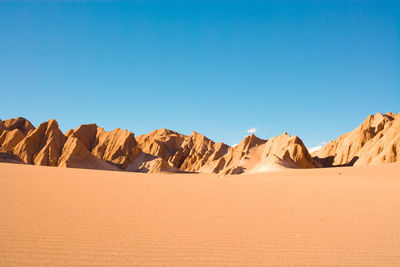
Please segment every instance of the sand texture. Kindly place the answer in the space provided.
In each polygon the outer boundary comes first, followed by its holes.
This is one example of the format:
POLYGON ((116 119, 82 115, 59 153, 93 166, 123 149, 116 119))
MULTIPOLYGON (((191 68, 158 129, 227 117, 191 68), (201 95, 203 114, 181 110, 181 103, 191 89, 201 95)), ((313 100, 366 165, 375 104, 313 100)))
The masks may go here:
POLYGON ((320 169, 302 169, 221 177, 214 174, 148 174, 0 163, 0 266, 188 266, 250 266, 265 265, 278 266, 400 266, 400 167, 398 163, 373 166, 347 167, 320 169))

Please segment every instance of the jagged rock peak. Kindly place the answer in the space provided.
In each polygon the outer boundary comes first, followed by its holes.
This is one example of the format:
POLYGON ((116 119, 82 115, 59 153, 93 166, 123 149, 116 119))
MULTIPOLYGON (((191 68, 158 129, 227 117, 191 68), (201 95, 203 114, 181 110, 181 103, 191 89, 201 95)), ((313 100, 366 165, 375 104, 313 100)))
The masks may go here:
POLYGON ((138 136, 136 140, 141 151, 149 155, 162 158, 168 162, 171 157, 176 153, 181 146, 186 137, 186 136, 178 133, 174 131, 166 129, 158 129, 147 134, 138 136))
POLYGON ((247 136, 236 146, 230 147, 222 143, 216 143, 200 133, 194 131, 187 136, 168 129, 159 129, 147 134, 137 137, 131 132, 117 128, 111 131, 106 131, 95 124, 86 124, 70 130, 64 135, 59 128, 56 120, 50 120, 41 124, 35 129, 31 123, 23 118, 12 119, 5 121, 0 121, 0 151, 6 160, 21 159, 26 163, 42 165, 115 170, 123 169, 129 171, 152 172, 214 172, 220 175, 279 170, 286 168, 309 168, 323 166, 379 164, 400 161, 400 113, 383 113, 368 116, 356 129, 341 136, 330 142, 320 150, 313 153, 313 160, 299 137, 290 135, 286 132, 276 137, 264 140, 252 135, 247 136))
POLYGON ((105 131, 103 128, 99 127, 95 124, 86 124, 78 127, 74 130, 69 130, 67 133, 68 138, 75 138, 79 140, 79 144, 74 146, 84 146, 91 154, 105 161, 122 169, 126 168, 128 164, 138 152, 137 143, 133 133, 128 131, 117 128, 111 131, 105 131))
POLYGON ((56 120, 52 119, 39 125, 39 127, 34 130, 30 131, 26 137, 17 144, 12 151, 26 163, 34 164, 39 165, 56 166, 63 146, 66 140, 66 138, 59 128, 56 120))
MULTIPOLYGON (((380 142, 381 137, 387 133, 394 123, 398 119, 398 115, 391 113, 382 114, 381 112, 374 115, 370 115, 355 129, 340 136, 336 139, 331 141, 321 149, 313 153, 314 160, 315 160, 325 167, 336 166, 344 166, 353 165, 367 152, 363 147, 372 142, 373 143, 380 142)), ((363 164, 368 164, 369 160, 362 160, 363 164)), ((371 147, 371 144, 366 147, 371 147)))
POLYGON ((316 166, 311 157, 307 149, 301 139, 297 136, 291 136, 286 133, 282 134, 282 135, 275 137, 269 139, 265 144, 264 153, 263 151, 264 157, 268 157, 274 155, 287 162, 286 166, 296 166, 299 168, 312 168, 316 166))
POLYGON ((96 142, 95 146, 92 151, 92 154, 112 164, 117 166, 122 169, 125 169, 130 161, 138 154, 139 150, 134 134, 128 130, 124 130, 117 128, 112 131, 106 131, 102 128, 98 127, 97 129, 96 142))
POLYGON ((163 128, 161 129, 157 129, 147 134, 141 135, 137 137, 137 139, 146 138, 153 138, 165 136, 169 136, 173 135, 180 136, 184 137, 185 136, 175 131, 168 129, 163 128))
POLYGON ((233 149, 238 150, 239 150, 245 153, 246 153, 252 148, 255 146, 261 145, 267 142, 268 141, 260 138, 259 138, 253 134, 247 136, 233 149))
POLYGON ((0 135, 0 152, 4 152, 8 153, 12 152, 12 149, 26 136, 18 129, 16 128, 12 130, 4 130, 0 135))
POLYGON ((9 119, 5 121, 3 121, 3 125, 7 130, 11 131, 15 129, 17 129, 21 131, 24 135, 28 134, 29 132, 35 129, 31 122, 26 119, 22 117, 19 117, 15 119, 9 119))
POLYGON ((62 154, 59 160, 58 165, 60 167, 64 167, 83 168, 90 169, 111 170, 118 170, 118 168, 104 161, 90 153, 85 144, 82 143, 78 138, 70 136, 63 147, 62 154))
POLYGON ((99 127, 95 124, 86 124, 78 126, 75 130, 69 130, 66 134, 67 137, 73 137, 79 139, 82 144, 90 151, 92 150, 95 145, 98 128, 99 127))
MULTIPOLYGON (((183 171, 192 172, 196 172, 202 169, 205 171, 207 170, 203 167, 210 165, 213 161, 217 160, 221 157, 227 152, 229 147, 227 145, 220 143, 216 143, 211 140, 203 135, 193 131, 190 135, 185 138, 181 146, 175 154, 170 160, 171 165, 183 171)), ((209 168, 206 169, 209 171, 214 171, 209 168)))
POLYGON ((380 131, 374 138, 367 142, 365 144, 356 155, 357 159, 354 165, 372 165, 386 163, 392 163, 400 161, 400 116, 393 116, 396 118, 394 120, 387 123, 386 124, 383 130, 380 131))

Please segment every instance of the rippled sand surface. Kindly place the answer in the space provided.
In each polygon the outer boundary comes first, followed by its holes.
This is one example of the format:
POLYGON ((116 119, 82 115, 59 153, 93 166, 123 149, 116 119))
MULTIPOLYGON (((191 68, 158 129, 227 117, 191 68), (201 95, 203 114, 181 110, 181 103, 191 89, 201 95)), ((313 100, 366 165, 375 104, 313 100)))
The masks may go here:
POLYGON ((261 174, 222 177, 206 174, 146 174, 47 167, 0 163, 0 266, 81 266, 130 266, 135 265, 158 266, 207 265, 211 266, 260 265, 310 265, 400 266, 400 164, 390 164, 376 166, 287 171, 261 174))

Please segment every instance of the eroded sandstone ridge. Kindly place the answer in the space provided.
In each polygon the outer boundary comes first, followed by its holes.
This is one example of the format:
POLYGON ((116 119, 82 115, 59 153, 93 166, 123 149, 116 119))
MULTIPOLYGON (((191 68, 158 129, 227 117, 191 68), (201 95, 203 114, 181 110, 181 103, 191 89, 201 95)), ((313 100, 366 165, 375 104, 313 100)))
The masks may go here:
POLYGON ((287 168, 305 168, 326 167, 348 165, 363 165, 385 163, 400 161, 400 114, 389 113, 385 114, 370 115, 355 131, 347 133, 332 141, 311 156, 300 138, 286 133, 279 136, 264 140, 252 135, 246 136, 238 145, 231 147, 223 143, 216 143, 201 134, 194 132, 187 136, 167 129, 160 129, 137 137, 130 131, 117 128, 112 131, 106 131, 95 124, 82 125, 75 129, 68 130, 64 135, 56 120, 50 120, 41 124, 36 128, 27 120, 23 118, 11 119, 4 121, 0 121, 0 162, 26 163, 38 165, 143 172, 207 172, 222 175, 275 171, 287 168))
POLYGON ((220 173, 224 175, 231 174, 238 174, 246 172, 256 172, 275 171, 286 168, 311 168, 316 167, 307 149, 299 137, 284 133, 280 136, 264 140, 252 135, 246 137, 236 146, 229 149, 228 153, 225 154, 218 163, 214 165, 216 168, 214 172, 220 173))
POLYGON ((400 160, 400 114, 390 113, 383 114, 378 113, 375 115, 369 115, 364 122, 351 132, 346 133, 325 145, 322 149, 313 153, 313 159, 325 167, 340 166, 365 165, 396 162, 400 160))

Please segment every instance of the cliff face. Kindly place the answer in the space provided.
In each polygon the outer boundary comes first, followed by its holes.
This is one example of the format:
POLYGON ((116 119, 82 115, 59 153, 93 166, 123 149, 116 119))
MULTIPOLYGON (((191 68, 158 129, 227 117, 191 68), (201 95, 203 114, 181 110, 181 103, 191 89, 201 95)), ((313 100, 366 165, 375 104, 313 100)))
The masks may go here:
POLYGON ((267 140, 260 139, 253 135, 248 136, 238 145, 230 149, 226 155, 224 155, 219 172, 224 175, 231 174, 238 174, 246 172, 253 172, 274 171, 287 168, 312 168, 316 166, 303 143, 297 136, 291 136, 285 133, 277 137, 271 138, 267 140))
POLYGON ((35 129, 31 123, 23 118, 0 121, 1 134, 0 137, 0 152, 4 152, 15 156, 25 163, 38 165, 70 167, 114 170, 125 169, 130 161, 137 155, 138 149, 134 134, 126 130, 116 129, 112 131, 108 132, 94 124, 82 125, 74 130, 70 130, 64 135, 59 128, 58 124, 54 119, 41 124, 35 129))
POLYGON ((397 139, 400 132, 398 127, 399 115, 392 113, 369 115, 365 121, 354 130, 344 134, 326 145, 320 150, 313 153, 313 159, 325 167, 336 166, 343 166, 362 165, 375 164, 379 162, 389 163, 398 161, 397 153, 398 143, 397 139))
POLYGON ((228 146, 222 143, 215 143, 201 134, 193 132, 189 137, 167 129, 160 129, 145 135, 139 136, 137 140, 139 147, 139 155, 130 166, 130 170, 154 172, 166 171, 173 172, 197 172, 210 162, 218 159, 228 150, 228 146))
POLYGON ((208 172, 223 175, 272 171, 276 171, 288 168, 311 168, 325 166, 356 165, 365 165, 396 162, 400 160, 400 114, 389 113, 371 115, 358 127, 353 131, 349 132, 330 142, 320 150, 313 153, 313 159, 299 137, 285 133, 279 136, 264 140, 252 135, 247 136, 236 146, 230 147, 222 143, 216 143, 201 134, 194 132, 187 136, 167 129, 159 129, 148 134, 137 137, 131 132, 117 128, 111 131, 106 131, 95 124, 82 125, 63 134, 55 120, 50 120, 41 124, 36 128, 27 120, 23 118, 12 119, 0 122, 0 161, 52 166, 145 172, 208 172))
POLYGON ((17 129, 20 131, 25 135, 26 135, 31 131, 35 129, 35 128, 29 121, 24 118, 20 117, 19 117, 15 119, 10 119, 5 121, 1 121, 0 119, 0 133, 1 135, 2 130, 14 131, 12 130, 17 129))
POLYGON ((387 124, 382 131, 381 131, 369 142, 367 142, 359 152, 358 155, 359 159, 355 163, 355 165, 373 165, 385 163, 392 163, 400 161, 400 115, 393 114, 392 117, 395 119, 387 123, 387 124))
POLYGON ((138 145, 138 151, 136 156, 126 169, 129 171, 148 172, 152 173, 163 172, 179 172, 178 168, 168 162, 178 150, 182 144, 186 136, 167 129, 159 129, 147 134, 138 136, 136 140, 138 145))
POLYGON ((31 164, 51 166, 57 166, 58 160, 61 154, 62 149, 65 142, 67 138, 61 131, 58 126, 58 123, 54 120, 50 120, 41 124, 40 124, 38 128, 32 130, 14 147, 12 151, 16 155, 25 162, 31 164))
POLYGON ((214 164, 215 167, 214 172, 224 175, 233 174, 239 174, 244 172, 252 167, 254 163, 260 161, 260 153, 262 145, 266 143, 266 140, 261 139, 253 135, 249 135, 242 140, 237 146, 231 147, 228 151, 217 164, 214 164))
POLYGON ((158 129, 148 134, 139 136, 137 137, 137 141, 140 149, 142 152, 152 156, 161 158, 167 162, 178 150, 181 146, 186 137, 186 136, 170 130, 166 129, 158 129))
POLYGON ((205 166, 206 166, 222 157, 228 150, 228 146, 222 143, 216 143, 212 141, 206 137, 196 132, 191 132, 193 133, 186 137, 180 147, 174 155, 169 161, 173 167, 179 168, 181 171, 192 172, 197 172, 201 170, 205 166))
POLYGON ((80 125, 77 129, 68 131, 67 134, 68 138, 74 138, 78 139, 80 144, 88 150, 92 155, 121 169, 126 169, 128 164, 138 152, 137 143, 133 133, 126 130, 122 130, 118 128, 108 132, 94 124, 80 125))
POLYGON ((0 152, 4 152, 8 153, 12 152, 13 148, 26 136, 18 129, 13 129, 15 130, 3 130, 1 134, 0 135, 0 152))
POLYGON ((27 134, 35 129, 33 125, 27 120, 21 117, 15 119, 11 119, 4 121, 0 120, 0 162, 19 163, 24 163, 18 156, 13 153, 13 150, 20 141, 24 139, 27 134))
POLYGON ((35 129, 33 125, 29 121, 21 117, 15 119, 11 119, 4 121, 0 120, 0 152, 12 153, 12 150, 27 134, 35 129))
POLYGON ((118 168, 106 162, 90 153, 85 144, 75 137, 69 137, 64 145, 61 156, 58 162, 58 167, 66 167, 83 168, 90 169, 111 170, 118 170, 118 168))

